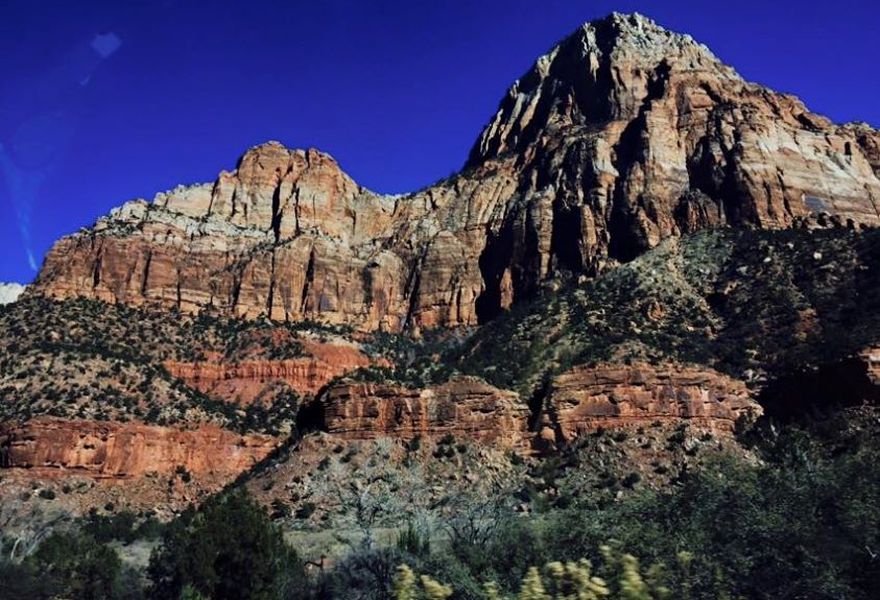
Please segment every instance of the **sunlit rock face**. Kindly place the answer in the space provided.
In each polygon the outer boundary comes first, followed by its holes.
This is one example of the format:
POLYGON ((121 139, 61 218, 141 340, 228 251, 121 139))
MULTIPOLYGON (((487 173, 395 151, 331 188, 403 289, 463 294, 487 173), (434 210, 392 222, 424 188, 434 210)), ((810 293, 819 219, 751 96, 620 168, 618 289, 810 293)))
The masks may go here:
POLYGON ((320 427, 336 437, 347 440, 363 440, 391 437, 408 440, 418 437, 441 439, 445 435, 467 440, 484 442, 506 448, 527 447, 529 409, 515 393, 493 387, 476 378, 460 377, 443 384, 419 389, 413 389, 394 384, 342 381, 331 386, 317 401, 320 405, 320 427))
POLYGON ((755 420, 762 412, 744 383, 709 368, 676 364, 656 365, 637 363, 633 364, 607 364, 577 366, 557 376, 553 381, 547 404, 545 427, 551 428, 560 442, 569 442, 582 435, 592 433, 601 428, 643 428, 655 424, 686 422, 699 429, 730 436, 738 424, 745 425, 755 420))
POLYGON ((211 481, 218 488, 268 455, 279 443, 277 439, 266 435, 239 435, 216 426, 204 425, 189 429, 157 426, 134 422, 120 423, 37 418, 22 424, 10 422, 0 424, 0 460, 3 468, 27 469, 37 477, 63 477, 76 475, 115 480, 134 479, 185 471, 205 481, 211 481))
POLYGON ((303 340, 303 356, 279 360, 253 359, 231 361, 221 356, 207 356, 203 360, 191 362, 165 361, 164 367, 172 377, 178 378, 191 388, 197 389, 213 398, 234 402, 245 406, 256 401, 265 402, 274 387, 282 385, 300 397, 313 395, 334 379, 354 370, 375 364, 384 365, 385 361, 371 359, 353 344, 341 341, 323 342, 303 340))
POLYGON ((731 226, 778 228, 821 222, 856 228, 880 223, 880 133, 863 124, 839 126, 807 110, 799 100, 746 81, 691 37, 670 32, 640 15, 616 15, 584 25, 544 56, 512 86, 477 141, 461 173, 424 190, 404 196, 383 196, 360 187, 326 154, 269 143, 247 150, 234 171, 221 173, 213 183, 177 188, 148 201, 133 200, 87 229, 60 240, 49 253, 33 291, 57 297, 83 296, 133 304, 158 303, 193 312, 209 306, 247 318, 263 315, 279 320, 313 319, 362 329, 395 331, 479 324, 532 294, 549 280, 567 273, 589 277, 652 248, 663 239, 708 227, 731 226))

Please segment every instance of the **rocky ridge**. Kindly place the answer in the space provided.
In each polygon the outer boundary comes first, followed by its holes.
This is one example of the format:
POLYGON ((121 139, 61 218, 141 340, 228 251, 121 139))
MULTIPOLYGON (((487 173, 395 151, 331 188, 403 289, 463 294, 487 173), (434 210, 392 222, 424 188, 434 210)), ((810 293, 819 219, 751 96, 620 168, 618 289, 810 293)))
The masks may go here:
POLYGON ((730 434, 738 425, 744 428, 761 416, 761 407, 753 400, 746 384, 711 370, 679 365, 653 365, 636 363, 631 365, 605 364, 575 367, 555 377, 547 401, 545 427, 551 428, 560 442, 570 442, 580 436, 601 428, 646 427, 656 422, 687 422, 696 428, 730 434))
MULTIPOLYGON (((418 439, 437 447, 431 456, 460 459, 469 443, 492 448, 494 461, 535 460, 544 453, 593 444, 604 429, 620 429, 635 458, 646 447, 659 465, 680 428, 692 428, 718 448, 733 443, 735 427, 792 398, 772 385, 808 373, 812 382, 831 372, 868 374, 845 398, 853 404, 876 396, 878 270, 875 202, 880 198, 880 134, 864 124, 838 126, 810 112, 796 99, 745 81, 690 37, 668 32, 642 16, 615 15, 584 25, 539 60, 508 92, 457 176, 404 196, 382 196, 355 184, 329 155, 270 142, 248 150, 233 171, 223 171, 213 183, 179 187, 147 201, 135 199, 52 247, 37 280, 20 301, 0 310, 2 345, 0 452, 11 481, 38 479, 88 478, 102 484, 75 508, 82 512, 111 496, 120 506, 137 506, 142 498, 178 508, 195 497, 181 481, 184 471, 202 495, 218 489, 275 451, 311 472, 342 465, 360 445, 407 462, 418 439), (379 349, 385 336, 405 349, 396 356, 379 349), (437 350, 424 341, 435 334, 448 337, 437 350), (319 455, 330 447, 338 462, 319 455)), ((262 467, 283 471, 292 489, 303 486, 301 474, 270 460, 254 471, 268 493, 276 480, 262 467)))
POLYGON ((99 479, 119 480, 184 473, 218 489, 267 456, 278 444, 278 440, 268 435, 236 435, 219 427, 207 425, 191 430, 152 426, 141 423, 118 423, 37 418, 17 427, 7 423, 0 426, 0 465, 4 468, 24 468, 43 477, 87 476, 99 479))
POLYGON ((865 125, 838 126, 808 111, 799 100, 745 81, 690 37, 669 32, 641 15, 615 15, 582 26, 542 58, 509 90, 459 175, 406 196, 381 196, 356 185, 329 156, 314 150, 290 150, 275 142, 249 149, 233 172, 224 172, 211 184, 183 187, 123 206, 92 227, 60 240, 48 255, 32 292, 59 298, 82 296, 133 304, 154 303, 192 312, 210 306, 232 315, 294 321, 312 319, 369 330, 395 331, 478 324, 534 294, 550 280, 569 273, 592 277, 655 246, 663 239, 722 225, 775 228, 824 219, 855 228, 880 223, 876 203, 880 197, 880 135, 865 125))
POLYGON ((246 405, 264 398, 272 383, 283 384, 300 396, 313 396, 334 379, 354 370, 376 364, 385 364, 381 357, 374 359, 368 356, 356 344, 339 340, 332 342, 321 342, 304 338, 301 342, 303 349, 303 357, 274 360, 263 359, 230 361, 221 356, 207 356, 205 360, 193 362, 165 361, 164 366, 170 375, 183 381, 188 386, 201 391, 213 397, 234 400, 237 404, 246 405))
POLYGON ((317 400, 321 408, 321 428, 335 437, 346 440, 363 440, 391 437, 408 441, 418 438, 441 438, 445 436, 491 444, 499 448, 529 448, 529 409, 515 393, 495 388, 476 378, 456 378, 443 384, 422 389, 414 389, 392 384, 342 381, 329 387, 317 400))

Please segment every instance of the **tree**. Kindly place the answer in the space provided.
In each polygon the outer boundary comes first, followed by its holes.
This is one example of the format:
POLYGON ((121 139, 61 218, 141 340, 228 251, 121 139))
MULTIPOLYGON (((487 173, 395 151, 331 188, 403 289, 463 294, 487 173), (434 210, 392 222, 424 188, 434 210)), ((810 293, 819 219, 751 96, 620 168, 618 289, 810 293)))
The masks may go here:
POLYGON ((302 584, 304 577, 303 567, 295 552, 285 545, 280 530, 273 525, 262 508, 252 501, 244 490, 237 490, 212 499, 199 511, 190 511, 168 527, 161 546, 151 558, 148 572, 153 583, 151 593, 153 597, 177 600, 186 589, 190 595, 197 593, 215 600, 238 599, 271 599, 283 597, 302 584))
POLYGON ((25 564, 42 577, 50 589, 69 598, 86 600, 116 598, 121 595, 121 586, 122 564, 115 551, 108 546, 97 542, 91 536, 74 533, 54 533, 39 546, 35 553, 26 559, 25 564))

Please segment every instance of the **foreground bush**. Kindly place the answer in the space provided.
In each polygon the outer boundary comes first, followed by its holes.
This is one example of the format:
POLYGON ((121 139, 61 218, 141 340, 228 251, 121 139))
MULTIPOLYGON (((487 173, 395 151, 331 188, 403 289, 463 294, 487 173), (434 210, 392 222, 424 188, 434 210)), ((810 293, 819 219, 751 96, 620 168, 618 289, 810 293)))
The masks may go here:
MULTIPOLYGON (((585 559, 574 562, 549 562, 541 569, 530 567, 521 581, 515 600, 600 600, 659 600, 671 597, 671 592, 658 579, 659 570, 652 568, 644 578, 640 572, 638 560, 633 555, 616 553, 605 545, 601 550, 605 558, 605 570, 612 577, 608 581, 593 574, 592 562, 585 559)), ((426 575, 418 576, 405 564, 398 567, 394 582, 394 600, 444 600, 454 594, 452 587, 440 583, 426 575)), ((511 596, 504 596, 495 582, 487 582, 484 586, 484 593, 487 600, 514 600, 511 596)))

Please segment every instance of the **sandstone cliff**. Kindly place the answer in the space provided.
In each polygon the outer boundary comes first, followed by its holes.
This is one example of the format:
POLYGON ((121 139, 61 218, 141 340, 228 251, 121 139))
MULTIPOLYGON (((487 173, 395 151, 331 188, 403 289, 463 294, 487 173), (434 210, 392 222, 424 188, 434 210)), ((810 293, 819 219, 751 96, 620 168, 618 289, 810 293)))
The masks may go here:
POLYGON ((199 390, 215 398, 246 405, 266 394, 273 384, 284 383, 299 396, 312 396, 333 379, 355 369, 368 366, 382 360, 372 360, 353 344, 304 341, 304 357, 278 360, 249 360, 229 361, 220 356, 208 356, 205 360, 196 362, 165 361, 164 366, 170 375, 183 381, 188 386, 199 390))
POLYGON ((80 475, 104 479, 122 479, 139 478, 149 475, 166 475, 184 471, 206 482, 223 485, 267 456, 278 444, 277 439, 266 435, 239 435, 215 426, 204 425, 193 429, 153 426, 140 423, 101 422, 38 418, 19 425, 9 421, 0 425, 0 465, 4 468, 24 468, 41 477, 57 477, 80 475))
POLYGON ((761 408, 752 398, 745 384, 710 369, 679 365, 653 365, 636 363, 631 365, 602 364, 593 366, 577 366, 554 378, 547 402, 545 426, 553 429, 559 442, 568 442, 581 435, 593 432, 600 428, 625 428, 646 427, 653 423, 688 422, 701 429, 730 434, 738 423, 747 424, 761 415, 761 408))
POLYGON ((574 367, 554 378, 536 427, 530 427, 531 410, 516 394, 498 389, 474 377, 457 377, 444 384, 420 389, 410 389, 400 385, 342 381, 329 387, 318 399, 321 427, 330 434, 345 440, 361 440, 387 437, 408 440, 417 436, 437 438, 448 434, 466 440, 488 442, 498 447, 543 448, 547 443, 566 444, 578 437, 602 429, 635 429, 659 422, 664 425, 687 422, 702 430, 730 436, 738 424, 745 426, 754 421, 762 411, 745 384, 706 367, 670 364, 658 365, 639 363, 628 365, 607 363, 574 367))
POLYGON ((214 183, 173 189, 150 202, 136 200, 111 213, 92 228, 61 239, 48 254, 33 291, 55 297, 83 296, 134 304, 157 303, 193 312, 208 305, 234 315, 290 320, 313 319, 371 330, 398 330, 478 324, 534 293, 548 280, 565 273, 594 276, 610 266, 631 259, 669 237, 722 224, 778 228, 819 217, 855 227, 880 223, 876 204, 880 198, 880 134, 866 125, 837 126, 808 110, 797 99, 745 81, 690 37, 668 32, 642 16, 615 15, 584 25, 539 60, 508 92, 459 175, 417 193, 396 197, 377 195, 355 184, 330 157, 314 150, 290 150, 274 142, 248 150, 233 172, 222 172, 214 183))
POLYGON ((362 440, 389 437, 408 440, 418 437, 438 438, 449 435, 474 441, 488 442, 500 447, 522 446, 527 439, 529 410, 514 393, 497 389, 475 378, 456 378, 444 384, 423 389, 412 389, 392 384, 343 381, 332 386, 317 400, 320 408, 320 426, 329 433, 346 440, 362 440))

